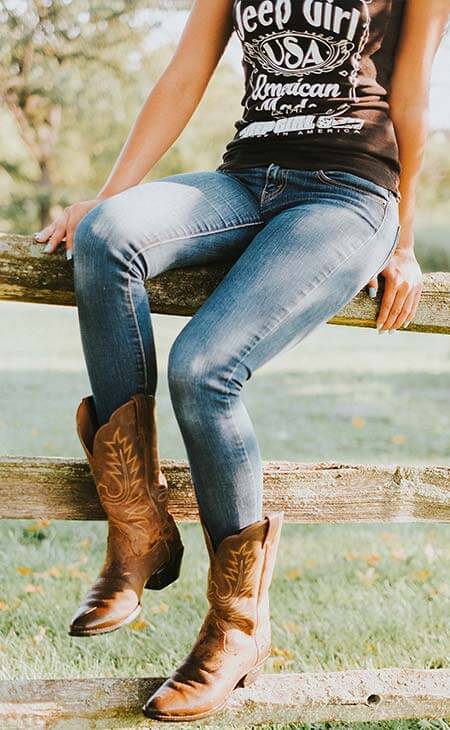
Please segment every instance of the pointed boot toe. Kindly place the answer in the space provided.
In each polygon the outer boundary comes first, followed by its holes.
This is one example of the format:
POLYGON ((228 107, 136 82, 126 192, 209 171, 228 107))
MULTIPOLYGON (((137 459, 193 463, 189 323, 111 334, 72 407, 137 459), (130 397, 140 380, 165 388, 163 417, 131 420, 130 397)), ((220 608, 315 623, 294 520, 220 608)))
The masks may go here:
POLYGON ((179 683, 169 678, 163 683, 147 701, 142 708, 145 715, 152 719, 163 721, 189 720, 192 715, 197 719, 205 713, 210 715, 211 709, 209 706, 201 707, 196 706, 193 708, 191 694, 192 688, 187 684, 179 683))
POLYGON ((94 604, 90 601, 85 602, 78 610, 72 618, 69 628, 68 633, 73 636, 89 636, 109 632, 119 628, 132 622, 139 614, 142 607, 136 595, 133 591, 128 591, 128 595, 122 594, 121 601, 117 601, 97 600, 94 604))

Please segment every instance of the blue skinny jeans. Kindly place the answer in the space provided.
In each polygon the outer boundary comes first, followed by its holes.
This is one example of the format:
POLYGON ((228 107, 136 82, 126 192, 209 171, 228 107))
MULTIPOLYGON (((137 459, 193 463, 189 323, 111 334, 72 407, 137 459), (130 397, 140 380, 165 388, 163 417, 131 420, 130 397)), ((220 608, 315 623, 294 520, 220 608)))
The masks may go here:
POLYGON ((279 353, 293 347, 318 326, 333 316, 384 268, 394 250, 399 230, 398 201, 394 192, 354 173, 332 170, 296 170, 273 163, 251 168, 180 173, 139 184, 100 202, 83 217, 76 228, 73 247, 74 282, 82 344, 99 423, 105 423, 115 408, 129 400, 134 393, 156 394, 157 368, 149 299, 143 281, 170 269, 231 259, 230 269, 176 337, 169 353, 168 378, 171 402, 183 438, 200 513, 217 547, 222 538, 262 518, 263 469, 261 455, 251 419, 241 397, 242 388, 253 372, 279 353))

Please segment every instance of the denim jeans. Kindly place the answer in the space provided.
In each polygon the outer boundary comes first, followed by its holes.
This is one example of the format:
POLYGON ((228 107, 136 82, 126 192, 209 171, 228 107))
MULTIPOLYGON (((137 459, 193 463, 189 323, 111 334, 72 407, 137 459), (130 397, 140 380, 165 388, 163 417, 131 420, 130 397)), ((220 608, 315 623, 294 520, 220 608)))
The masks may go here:
POLYGON ((171 401, 184 442, 200 513, 215 543, 262 517, 262 460, 252 422, 240 395, 244 384, 255 371, 279 353, 293 347, 318 326, 333 316, 384 268, 394 250, 399 230, 398 199, 392 191, 356 174, 333 170, 297 170, 273 164, 237 170, 215 170, 175 174, 135 186, 102 201, 85 215, 76 228, 73 248, 74 280, 82 344, 99 423, 106 422, 113 410, 137 392, 156 394, 157 368, 149 299, 143 281, 170 269, 222 260, 232 261, 228 272, 175 338, 169 354, 168 377, 171 401))

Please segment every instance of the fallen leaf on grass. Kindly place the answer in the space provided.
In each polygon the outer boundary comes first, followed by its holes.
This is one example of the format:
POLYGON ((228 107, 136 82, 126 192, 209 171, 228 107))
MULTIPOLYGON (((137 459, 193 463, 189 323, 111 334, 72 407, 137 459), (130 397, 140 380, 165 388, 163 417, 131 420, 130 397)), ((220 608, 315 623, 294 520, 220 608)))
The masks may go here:
POLYGON ((352 419, 352 423, 353 427, 358 428, 362 428, 364 427, 366 422, 365 419, 357 416, 353 416, 352 419))
POLYGON ((89 580, 89 577, 85 571, 81 571, 77 566, 68 566, 68 571, 71 577, 74 577, 79 578, 83 580, 89 580))
POLYGON ((31 533, 37 532, 44 528, 49 526, 51 520, 42 518, 43 519, 38 519, 32 523, 32 524, 25 527, 23 531, 31 533))
POLYGON ((286 625, 287 630, 292 633, 298 633, 299 629, 300 631, 300 627, 297 623, 293 622, 287 622, 286 625))
POLYGON ((393 541, 391 540, 395 539, 395 535, 392 533, 387 531, 383 531, 381 534, 382 539, 388 542, 393 541))
POLYGON ((428 580, 431 575, 430 571, 426 569, 420 569, 422 570, 417 570, 413 571, 410 573, 410 577, 419 582, 424 582, 428 580))
POLYGON ((368 586, 373 584, 373 583, 377 577, 374 567, 370 567, 364 572, 357 570, 357 574, 363 584, 368 586))
POLYGON ((1 601, 0 602, 0 610, 8 610, 9 608, 7 604, 5 602, 1 601))
POLYGON ((272 670, 277 671, 281 671, 289 669, 292 665, 293 661, 286 658, 282 656, 275 656, 277 657, 270 656, 267 662, 268 668, 269 673, 272 670))
POLYGON ((53 565, 48 569, 48 573, 50 576, 58 578, 61 577, 61 568, 55 565, 53 565))
POLYGON ((144 619, 137 619, 130 625, 131 629, 135 630, 136 631, 141 631, 146 629, 150 627, 151 626, 149 622, 144 619))
POLYGON ((61 577, 62 571, 61 573, 61 569, 57 566, 55 565, 53 566, 52 566, 47 570, 39 572, 34 573, 35 577, 42 578, 46 579, 44 578, 52 577, 57 578, 61 577))
POLYGON ((405 435, 403 434, 393 434, 390 439, 392 443, 397 445, 401 445, 405 444, 407 440, 405 435))
POLYGON ((292 658, 293 654, 291 650, 287 648, 280 648, 276 646, 272 646, 271 649, 271 653, 270 651, 271 656, 282 656, 286 658, 292 658))
POLYGON ((345 559, 348 561, 353 561, 357 559, 358 558, 358 554, 356 551, 348 550, 345 554, 345 559))
POLYGON ((289 580, 294 580, 299 577, 301 576, 301 570, 299 569, 291 569, 285 573, 285 577, 289 580))
POLYGON ((31 568, 27 566, 18 566, 17 565, 16 570, 19 574, 24 576, 32 574, 33 572, 31 568))
POLYGON ((378 651, 378 647, 373 642, 369 641, 366 644, 366 651, 372 654, 376 654, 378 651))
POLYGON ((167 613, 169 609, 169 605, 164 602, 160 602, 160 604, 159 605, 155 605, 150 608, 150 612, 154 614, 163 613, 167 613))
POLYGON ((34 584, 30 583, 25 586, 25 592, 30 593, 43 593, 44 591, 43 586, 39 584, 34 584))
POLYGON ((46 627, 40 626, 42 627, 39 627, 38 633, 32 637, 33 644, 34 643, 40 643, 45 636, 46 632, 46 627))
POLYGON ((369 565, 376 565, 380 562, 381 558, 381 554, 374 552, 376 553, 372 553, 364 555, 363 558, 369 565))
POLYGON ((393 548, 390 553, 390 557, 395 560, 403 561, 406 560, 407 556, 405 550, 401 547, 397 547, 399 548, 393 548))

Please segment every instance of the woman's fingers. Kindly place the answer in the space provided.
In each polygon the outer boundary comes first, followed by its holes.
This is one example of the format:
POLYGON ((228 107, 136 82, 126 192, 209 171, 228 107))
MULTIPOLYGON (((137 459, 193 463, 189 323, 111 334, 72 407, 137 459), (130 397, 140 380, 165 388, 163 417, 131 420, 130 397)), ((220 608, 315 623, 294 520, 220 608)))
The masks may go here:
POLYGON ((406 250, 395 253, 387 268, 383 272, 385 287, 377 320, 377 328, 379 332, 392 331, 402 326, 407 327, 415 315, 420 299, 423 287, 423 279, 421 270, 413 252, 406 250))
POLYGON ((366 285, 369 296, 371 299, 375 299, 377 295, 378 289, 378 278, 376 277, 371 279, 370 279, 366 285))
POLYGON ((376 322, 376 325, 379 332, 386 330, 385 323, 391 311, 391 308, 396 298, 397 290, 397 280, 393 276, 387 275, 385 277, 385 285, 380 308, 376 322))
POLYGON ((418 286, 411 289, 405 300, 404 304, 400 313, 392 325, 393 328, 401 328, 403 325, 408 326, 414 317, 421 297, 422 286, 418 286))
POLYGON ((403 314, 406 300, 410 291, 407 283, 403 282, 401 285, 396 287, 395 296, 388 313, 383 324, 383 329, 394 329, 394 323, 399 316, 403 314))
POLYGON ((54 230, 50 237, 49 237, 47 246, 45 248, 45 252, 52 253, 63 240, 65 236, 66 232, 66 222, 65 218, 61 218, 56 221, 54 230))
POLYGON ((73 255, 73 239, 76 227, 74 223, 69 220, 66 231, 66 257, 69 261, 73 255))
POLYGON ((410 313, 406 322, 405 321, 404 327, 407 327, 414 318, 420 301, 423 287, 422 284, 415 292, 411 309, 410 313))
POLYGON ((40 231, 36 232, 33 236, 36 241, 40 243, 47 241, 50 236, 54 231, 55 223, 53 222, 47 226, 40 231))

